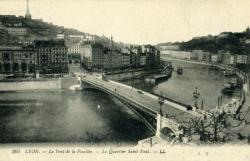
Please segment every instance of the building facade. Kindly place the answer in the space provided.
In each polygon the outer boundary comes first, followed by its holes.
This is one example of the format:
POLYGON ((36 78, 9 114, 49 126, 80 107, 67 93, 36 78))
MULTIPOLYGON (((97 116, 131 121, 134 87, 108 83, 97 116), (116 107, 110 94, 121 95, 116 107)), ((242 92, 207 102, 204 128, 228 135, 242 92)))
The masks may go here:
POLYGON ((140 66, 142 67, 146 66, 146 54, 141 54, 140 57, 140 66))
POLYGON ((132 54, 131 58, 132 56, 131 61, 132 66, 137 67, 141 66, 140 65, 140 55, 142 52, 141 47, 139 46, 133 46, 135 47, 131 46, 130 49, 131 47, 131 56, 132 54))
POLYGON ((16 46, 8 46, 10 47, 5 46, 1 46, 0 49, 0 73, 10 74, 13 73, 13 74, 18 73, 33 73, 35 72, 36 64, 36 53, 34 49, 30 48, 24 48, 16 46))
POLYGON ((16 36, 26 36, 27 34, 27 29, 26 28, 18 27, 19 28, 15 27, 7 27, 3 28, 11 35, 16 36))
POLYGON ((70 40, 68 41, 75 42, 81 42, 85 39, 85 35, 67 35, 66 38, 70 40))
POLYGON ((190 58, 191 52, 187 51, 181 51, 167 50, 162 50, 160 51, 161 55, 165 56, 164 55, 175 58, 179 59, 183 59, 190 60, 190 58))
POLYGON ((70 65, 72 63, 80 63, 81 59, 81 54, 82 56, 84 54, 84 50, 82 45, 79 43, 75 44, 66 44, 66 45, 68 48, 68 57, 70 65))
POLYGON ((122 53, 121 55, 122 59, 121 60, 122 68, 127 68, 131 66, 130 60, 131 62, 130 58, 130 54, 128 53, 122 53))
POLYGON ((104 53, 104 69, 107 70, 113 70, 122 68, 122 55, 120 51, 118 50, 106 49, 104 53))
POLYGON ((104 66, 104 49, 103 45, 99 44, 95 44, 89 43, 91 44, 87 44, 83 45, 81 53, 81 58, 82 66, 89 70, 91 70, 90 69, 95 71, 96 70, 103 70, 104 66))
POLYGON ((150 69, 151 69, 159 67, 160 63, 160 51, 157 50, 154 46, 150 45, 143 45, 142 48, 142 53, 146 54, 146 66, 150 69))
POLYGON ((161 45, 160 48, 162 50, 179 50, 180 49, 179 45, 168 43, 170 44, 161 45))
POLYGON ((237 59, 236 63, 239 64, 247 64, 248 60, 247 55, 237 55, 237 59))
POLYGON ((64 39, 65 37, 65 35, 60 33, 56 35, 58 36, 55 38, 60 39, 64 39))
POLYGON ((34 44, 36 50, 37 58, 36 62, 37 64, 37 69, 41 71, 39 72, 46 73, 67 73, 68 71, 68 49, 65 45, 65 44, 64 40, 38 40, 40 41, 35 41, 34 44))
POLYGON ((221 54, 211 54, 211 62, 217 63, 221 63, 223 58, 223 55, 221 54))

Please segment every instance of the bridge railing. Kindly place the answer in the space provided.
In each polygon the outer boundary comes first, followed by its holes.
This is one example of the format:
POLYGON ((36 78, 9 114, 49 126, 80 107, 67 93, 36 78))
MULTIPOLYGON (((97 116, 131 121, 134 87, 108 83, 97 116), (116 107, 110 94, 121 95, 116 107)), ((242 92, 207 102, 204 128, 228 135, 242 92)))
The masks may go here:
POLYGON ((113 91, 108 88, 105 87, 105 86, 97 84, 97 83, 92 82, 85 79, 83 81, 89 84, 90 84, 96 88, 98 88, 98 89, 103 91, 107 93, 115 96, 128 102, 133 104, 135 106, 148 113, 152 115, 152 116, 156 116, 157 112, 153 110, 148 107, 143 105, 132 99, 128 99, 128 98, 118 93, 113 91))

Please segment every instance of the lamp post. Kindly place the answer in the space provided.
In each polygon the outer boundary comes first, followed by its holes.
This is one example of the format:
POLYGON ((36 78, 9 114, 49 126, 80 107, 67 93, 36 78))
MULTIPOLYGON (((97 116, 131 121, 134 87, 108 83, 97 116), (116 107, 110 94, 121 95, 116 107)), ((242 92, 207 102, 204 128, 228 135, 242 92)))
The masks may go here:
POLYGON ((203 101, 202 99, 201 106, 202 111, 203 109, 203 101))
POLYGON ((162 96, 162 92, 161 90, 161 94, 159 98, 158 102, 160 106, 160 115, 163 116, 162 106, 164 103, 164 98, 162 96))
POLYGON ((199 98, 200 94, 197 90, 197 86, 194 93, 193 91, 193 96, 195 100, 195 104, 194 104, 197 109, 197 99, 199 98))
POLYGON ((131 77, 130 81, 132 89, 133 89, 134 82, 132 81, 134 81, 133 74, 133 68, 131 64, 130 66, 131 73, 131 77))

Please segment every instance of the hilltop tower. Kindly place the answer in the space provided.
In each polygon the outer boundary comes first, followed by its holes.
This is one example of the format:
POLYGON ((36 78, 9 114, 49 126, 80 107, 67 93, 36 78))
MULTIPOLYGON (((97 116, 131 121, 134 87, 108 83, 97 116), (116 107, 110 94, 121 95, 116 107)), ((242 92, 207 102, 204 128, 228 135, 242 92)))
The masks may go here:
POLYGON ((27 19, 31 19, 31 15, 29 9, 29 0, 27 0, 26 12, 25 17, 27 19))

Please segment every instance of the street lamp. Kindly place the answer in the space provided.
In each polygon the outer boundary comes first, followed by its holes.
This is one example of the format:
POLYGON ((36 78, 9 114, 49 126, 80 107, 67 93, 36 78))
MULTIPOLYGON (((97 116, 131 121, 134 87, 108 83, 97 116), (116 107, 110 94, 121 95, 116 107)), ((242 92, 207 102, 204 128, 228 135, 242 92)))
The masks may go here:
POLYGON ((162 91, 161 90, 161 94, 159 98, 158 102, 160 106, 160 115, 163 116, 162 106, 164 103, 164 99, 162 95, 162 91))
POLYGON ((130 66, 131 74, 130 83, 133 90, 133 83, 134 85, 133 80, 133 69, 131 64, 130 66))
POLYGON ((197 86, 194 93, 193 91, 193 96, 195 100, 195 106, 197 109, 197 99, 199 98, 200 94, 197 90, 197 86))

